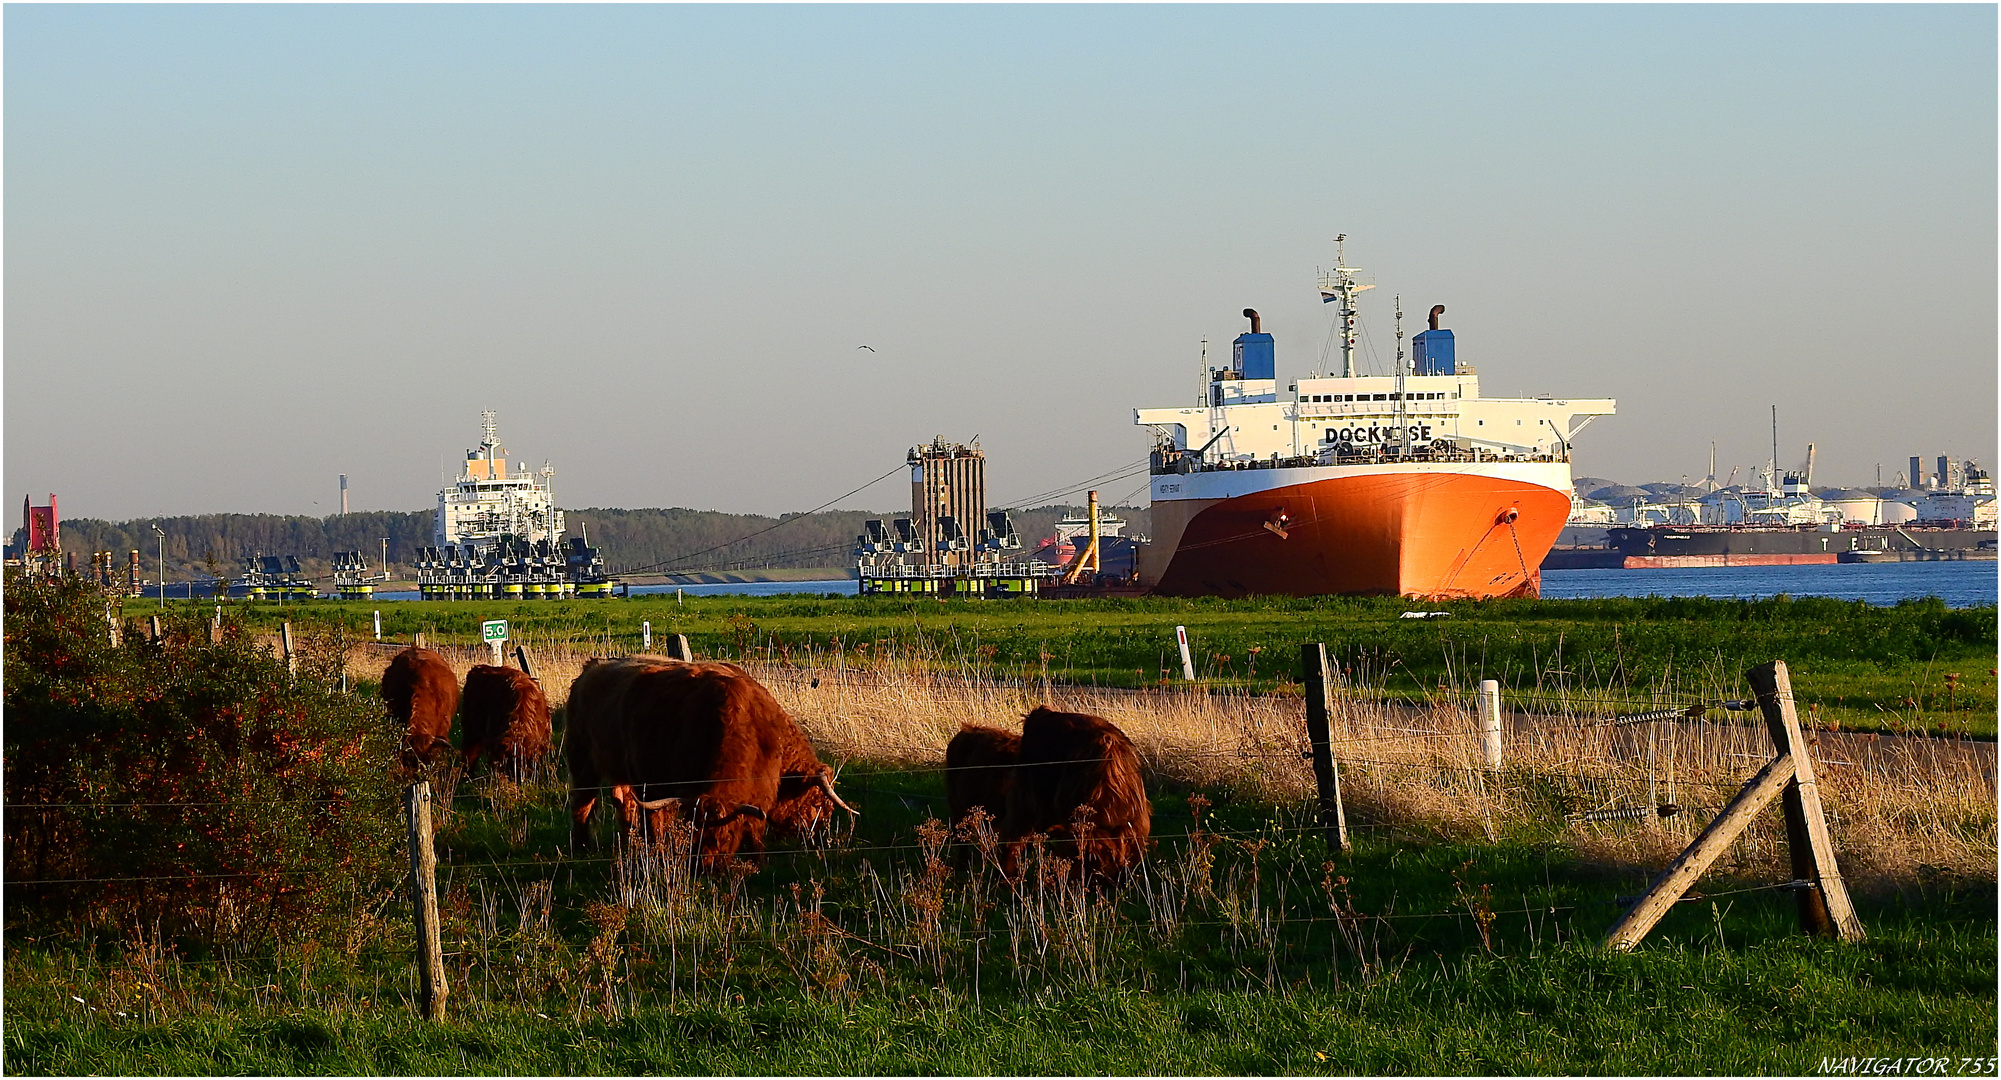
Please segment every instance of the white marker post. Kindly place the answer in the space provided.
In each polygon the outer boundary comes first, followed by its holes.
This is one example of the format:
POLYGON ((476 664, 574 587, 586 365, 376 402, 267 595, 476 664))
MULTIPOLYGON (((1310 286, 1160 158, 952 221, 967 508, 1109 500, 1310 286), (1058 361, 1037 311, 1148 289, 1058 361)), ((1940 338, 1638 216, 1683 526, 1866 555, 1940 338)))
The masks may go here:
POLYGON ((1484 764, 1488 769, 1495 770, 1501 768, 1503 751, 1503 731, 1500 704, 1500 688, 1497 680, 1482 680, 1478 686, 1478 714, 1481 728, 1484 764))
POLYGON ((642 652, 646 652, 650 653, 652 649, 652 637, 650 621, 642 621, 642 652))
POLYGON ((508 626, 506 620, 489 620, 482 623, 483 638, 491 648, 493 666, 503 666, 502 649, 508 638, 508 626))
POLYGON ((374 620, 374 640, 379 642, 381 639, 381 622, 379 609, 373 612, 374 620))
POLYGON ((1186 627, 1178 624, 1175 628, 1185 680, 1194 681, 1196 676, 1191 657, 1186 627))

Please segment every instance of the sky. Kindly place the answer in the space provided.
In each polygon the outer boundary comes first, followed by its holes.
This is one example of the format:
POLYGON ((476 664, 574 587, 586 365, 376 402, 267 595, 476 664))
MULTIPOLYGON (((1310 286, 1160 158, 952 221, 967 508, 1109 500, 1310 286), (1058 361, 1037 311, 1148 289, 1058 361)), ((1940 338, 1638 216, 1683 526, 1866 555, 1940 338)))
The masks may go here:
MULTIPOLYGON (((1280 381, 1323 369, 1330 322, 1314 287, 1338 232, 1376 290, 1363 295, 1364 371, 1387 371, 1398 296, 1415 331, 1436 302, 1488 395, 1617 398, 1575 442, 1574 472, 1632 483, 1700 477, 1769 459, 1773 404, 1786 465, 1817 443, 1815 484, 1892 482, 1912 454, 1994 461, 1997 439, 1997 17, 1994 5, 43 6, 4 8, 4 473, 10 498, 58 492, 66 518, 231 512, 333 514, 345 472, 353 509, 425 510, 495 409, 502 442, 519 462, 552 465, 560 505, 800 512, 889 474, 836 506, 894 511, 907 503, 903 455, 934 436, 981 442, 995 506, 1142 466, 1150 441, 1131 409, 1195 403, 1202 376, 1257 307, 1277 341, 1280 381)), ((1144 473, 1099 483, 1108 502, 1138 495, 1144 473)))

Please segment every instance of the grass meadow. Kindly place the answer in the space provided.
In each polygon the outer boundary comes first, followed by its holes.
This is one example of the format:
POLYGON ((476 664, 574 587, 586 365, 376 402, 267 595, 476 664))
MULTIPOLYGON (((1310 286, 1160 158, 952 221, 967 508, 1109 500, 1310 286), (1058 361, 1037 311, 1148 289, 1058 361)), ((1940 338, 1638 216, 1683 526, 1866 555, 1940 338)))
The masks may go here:
MULTIPOLYGON (((639 650, 643 623, 657 635, 685 633, 699 656, 842 654, 859 663, 873 651, 933 657, 944 668, 990 678, 1131 689, 1169 687, 1183 680, 1174 627, 1187 626, 1199 685, 1213 690, 1296 691, 1301 644, 1322 641, 1355 685, 1388 700, 1424 705, 1466 691, 1485 678, 1499 681, 1508 707, 1538 712, 1614 714, 1745 697, 1742 671, 1777 657, 1790 663, 1807 726, 1894 733, 1996 735, 1996 608, 1950 609, 1934 598, 1877 608, 1858 601, 1784 597, 1755 601, 1678 598, 1417 602, 1396 598, 1139 599, 969 602, 883 598, 652 595, 621 600, 345 603, 239 605, 254 624, 271 631, 282 618, 339 623, 348 634, 372 635, 372 612, 379 611, 386 640, 426 631, 432 641, 472 643, 484 619, 507 619, 515 640, 536 648, 586 647, 607 653, 639 650), (1412 609, 1447 612, 1442 618, 1402 619, 1412 609)), ((128 600, 129 611, 144 615, 153 602, 128 600)))
MULTIPOLYGON (((1850 946, 1798 934, 1782 820, 1768 813, 1633 954, 1603 952, 1599 937, 1771 752, 1762 726, 1728 721, 1605 726, 1604 716, 1648 705, 1743 696, 1739 650, 1810 640, 1826 620, 1747 603, 1710 658, 1596 651, 1599 639, 1695 642, 1689 628, 1641 602, 1634 619, 1571 619, 1545 664, 1540 608, 1400 624, 1391 603, 926 607, 818 600, 686 600, 589 605, 382 605, 388 636, 425 631, 462 672, 486 654, 474 641, 480 618, 509 617, 555 704, 589 655, 633 650, 638 619, 751 668, 806 729, 862 816, 772 853, 763 869, 701 878, 677 851, 619 844, 603 820, 598 851, 568 852, 559 762, 527 784, 437 770, 439 883, 451 994, 443 1023, 418 1021, 407 881, 388 874, 367 899, 314 934, 285 941, 176 940, 139 920, 23 929, 10 902, 4 1064, 9 1073, 1052 1073, 1803 1074, 1827 1058, 1922 1055, 1987 1061, 1996 1054, 1996 799, 1992 744, 1822 730, 1817 751, 1834 840, 1869 938, 1850 946), (1156 838, 1143 874, 1114 894, 1084 893, 1045 860, 1011 883, 994 869, 991 830, 944 828, 942 748, 961 722, 1007 724, 1042 702, 1106 715, 1133 737, 1148 773, 1156 838), (1350 671, 1331 723, 1353 843, 1335 854, 1314 819, 1296 670, 1298 641, 1325 639, 1350 671), (1503 768, 1484 769, 1464 689, 1482 674, 1537 711, 1510 724, 1503 768), (1122 664, 1178 621, 1204 646, 1202 687, 1160 678, 1157 656, 1121 681, 1122 664), (1450 678, 1400 657, 1429 641, 1450 678), (1489 666, 1461 660, 1484 635, 1489 666)), ((324 677, 365 698, 393 650, 322 631, 312 641, 338 654, 324 677)), ((1801 648, 1793 679, 1803 700, 1823 691, 1814 652, 1801 648)), ((1937 613, 1912 650, 1959 634, 1937 613)), ((1854 632, 1896 635, 1855 614, 1854 632)))

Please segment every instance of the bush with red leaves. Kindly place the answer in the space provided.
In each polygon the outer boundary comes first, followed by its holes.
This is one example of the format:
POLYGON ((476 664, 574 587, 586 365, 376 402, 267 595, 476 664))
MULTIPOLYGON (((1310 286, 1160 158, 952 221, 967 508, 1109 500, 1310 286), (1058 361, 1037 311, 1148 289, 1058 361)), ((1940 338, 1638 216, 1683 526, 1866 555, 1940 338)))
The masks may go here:
POLYGON ((5 857, 8 927, 158 929, 193 946, 241 946, 308 936, 392 880, 400 854, 399 795, 386 764, 394 759, 394 740, 373 703, 349 696, 312 664, 297 677, 232 621, 211 643, 206 610, 169 615, 159 643, 131 624, 114 646, 105 593, 79 580, 12 580, 5 589, 5 857))

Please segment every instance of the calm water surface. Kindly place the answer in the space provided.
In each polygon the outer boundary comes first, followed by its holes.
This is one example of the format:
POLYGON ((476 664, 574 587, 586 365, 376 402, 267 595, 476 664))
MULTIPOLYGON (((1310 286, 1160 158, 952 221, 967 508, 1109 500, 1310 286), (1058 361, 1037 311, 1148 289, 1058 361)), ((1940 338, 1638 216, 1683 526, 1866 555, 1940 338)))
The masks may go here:
MULTIPOLYGON (((1542 575, 1542 596, 1552 599, 1633 596, 1700 596, 1743 599, 1764 598, 1784 593, 1795 596, 1826 596, 1887 606, 1905 600, 1938 595, 1948 606, 1961 608, 1997 603, 1997 563, 1992 561, 1614 570, 1552 570, 1542 575)), ((673 594, 678 588, 686 596, 731 595, 766 596, 789 594, 853 596, 857 585, 852 578, 804 581, 635 586, 632 595, 673 594)), ((417 600, 417 592, 377 593, 381 600, 417 600)))
POLYGON ((1779 595, 1836 597, 1887 606, 1908 599, 1937 596, 1951 607, 1961 608, 1997 603, 1997 563, 1992 561, 1903 563, 1697 568, 1545 571, 1542 576, 1542 597, 1550 599, 1659 596, 1753 599, 1779 595))

